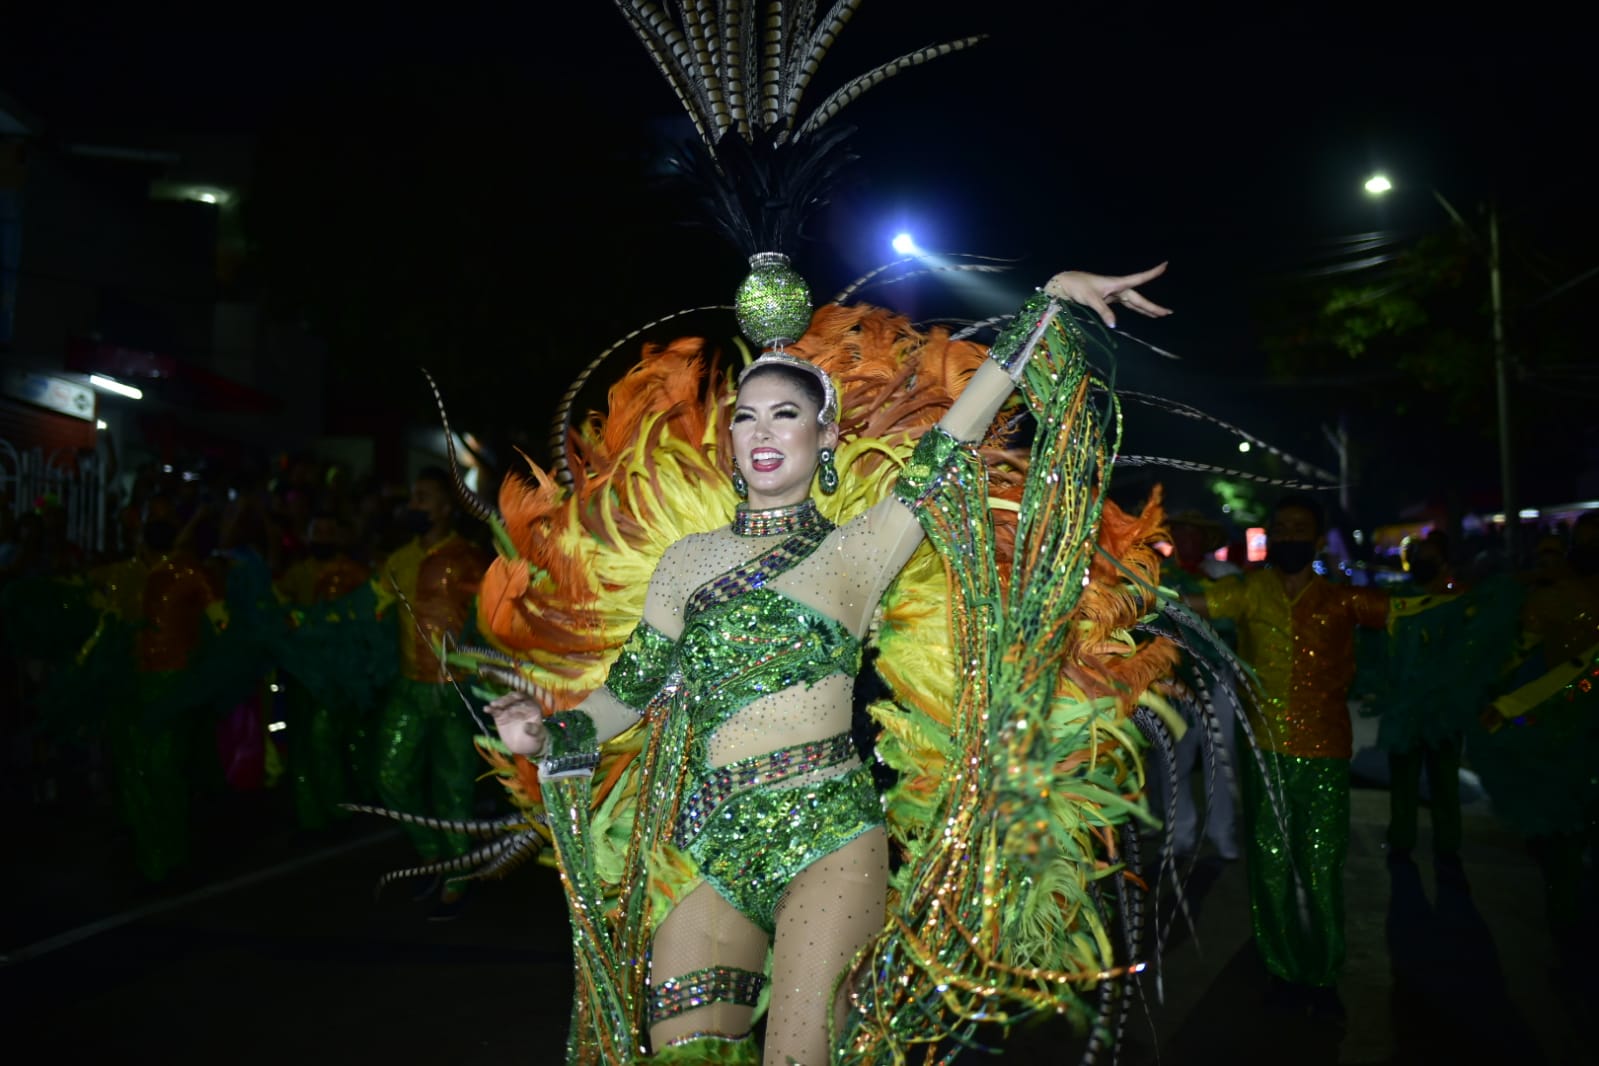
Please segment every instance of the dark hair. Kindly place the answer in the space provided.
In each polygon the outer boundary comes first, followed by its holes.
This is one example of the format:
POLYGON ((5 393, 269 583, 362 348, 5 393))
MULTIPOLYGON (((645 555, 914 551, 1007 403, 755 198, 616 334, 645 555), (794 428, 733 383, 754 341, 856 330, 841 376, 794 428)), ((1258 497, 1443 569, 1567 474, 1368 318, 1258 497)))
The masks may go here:
POLYGON ((454 482, 449 472, 441 467, 433 466, 428 466, 421 469, 413 480, 418 482, 427 481, 435 483, 442 488, 449 499, 454 500, 454 482))
POLYGON ((761 375, 777 375, 800 390, 820 413, 825 399, 825 394, 821 384, 816 375, 802 369, 775 363, 757 365, 739 382, 740 388, 749 381, 761 375))
POLYGON ((1290 508, 1297 508, 1305 511, 1311 515, 1318 537, 1326 531, 1325 513, 1319 502, 1312 496, 1302 493, 1291 493, 1281 497, 1273 508, 1272 515, 1273 520, 1283 511, 1290 508))

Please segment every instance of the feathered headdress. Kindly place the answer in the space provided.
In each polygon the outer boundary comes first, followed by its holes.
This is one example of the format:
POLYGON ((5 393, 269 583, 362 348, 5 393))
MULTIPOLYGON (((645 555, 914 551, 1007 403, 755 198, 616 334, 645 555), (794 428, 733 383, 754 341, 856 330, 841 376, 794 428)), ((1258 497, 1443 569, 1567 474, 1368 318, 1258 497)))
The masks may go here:
POLYGON ((735 0, 678 0, 675 19, 664 5, 648 0, 616 0, 620 9, 683 105, 699 135, 671 162, 692 185, 710 223, 751 263, 751 273, 740 287, 737 304, 741 330, 762 348, 780 348, 803 335, 811 314, 809 288, 788 261, 809 217, 824 204, 839 173, 854 158, 845 145, 851 130, 828 125, 842 110, 874 86, 934 58, 968 48, 982 39, 981 34, 914 50, 848 81, 802 118, 800 104, 820 64, 862 0, 837 0, 819 20, 815 0, 769 0, 763 5, 735 0))

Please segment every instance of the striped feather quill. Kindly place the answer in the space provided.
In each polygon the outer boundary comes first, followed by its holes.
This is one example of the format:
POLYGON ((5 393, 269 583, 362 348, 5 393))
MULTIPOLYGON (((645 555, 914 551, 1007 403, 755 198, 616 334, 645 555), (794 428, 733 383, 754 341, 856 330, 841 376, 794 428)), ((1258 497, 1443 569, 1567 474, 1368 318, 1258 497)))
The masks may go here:
POLYGON ((824 57, 859 4, 861 0, 837 0, 825 19, 808 35, 803 55, 797 56, 791 70, 791 77, 784 99, 784 130, 792 129, 797 113, 800 100, 824 57))
POLYGON ((681 35, 661 10, 654 3, 628 3, 618 0, 618 5, 632 28, 671 87, 693 123, 699 136, 704 140, 708 135, 702 106, 703 94, 691 72, 669 40, 669 34, 676 34, 681 48, 681 35))
POLYGON ((721 10, 720 30, 721 80, 726 90, 731 128, 738 136, 747 137, 750 133, 748 118, 744 70, 747 50, 744 34, 745 16, 741 0, 725 0, 721 10))
MULTIPOLYGON (((884 283, 874 280, 892 270, 901 269, 905 272, 897 280, 929 272, 938 268, 927 268, 925 256, 908 256, 874 268, 847 285, 834 296, 831 303, 844 304, 854 295, 865 288, 884 283)), ((965 253, 948 253, 940 257, 945 259, 968 260, 976 264, 1003 264, 1015 262, 1015 260, 965 253)), ((992 271, 1006 270, 1007 266, 974 267, 992 271)))
POLYGON ((761 45, 760 104, 761 126, 769 131, 775 126, 780 113, 779 98, 782 81, 783 51, 783 6, 780 0, 769 0, 763 27, 761 45))
POLYGON ((682 6, 684 27, 692 58, 693 69, 702 88, 707 122, 717 139, 724 134, 731 123, 720 71, 719 51, 714 11, 709 0, 684 0, 682 6))
POLYGON ((1278 487, 1299 490, 1331 490, 1341 487, 1336 484, 1302 482, 1297 480, 1275 478, 1211 464, 1167 457, 1140 455, 1117 455, 1114 462, 1119 466, 1160 466, 1192 472, 1212 473, 1278 487))
MULTIPOLYGON (((747 0, 676 0, 676 18, 656 0, 616 0, 617 6, 688 113, 711 161, 711 167, 680 167, 691 180, 730 186, 708 196, 725 229, 758 233, 773 226, 790 237, 801 229, 803 210, 823 200, 822 196, 745 204, 739 190, 754 176, 768 178, 769 188, 788 188, 787 171, 832 172, 836 167, 820 165, 810 157, 836 153, 836 145, 812 139, 833 116, 872 87, 909 68, 969 47, 982 39, 980 35, 919 49, 850 81, 798 127, 801 99, 827 53, 860 4, 860 0, 836 0, 818 22, 816 0, 768 0, 759 6, 747 0), (731 163, 730 137, 745 143, 748 165, 741 171, 731 163), (776 224, 728 215, 778 215, 776 224), (778 149, 796 149, 779 156, 778 149)), ((746 256, 756 251, 781 251, 783 240, 765 240, 759 248, 739 248, 746 256)))
POLYGON ((966 49, 985 39, 986 35, 973 35, 959 40, 927 47, 911 52, 854 79, 836 91, 814 111, 801 127, 800 136, 809 134, 827 123, 847 106, 872 88, 905 71, 921 65, 933 59, 966 49))

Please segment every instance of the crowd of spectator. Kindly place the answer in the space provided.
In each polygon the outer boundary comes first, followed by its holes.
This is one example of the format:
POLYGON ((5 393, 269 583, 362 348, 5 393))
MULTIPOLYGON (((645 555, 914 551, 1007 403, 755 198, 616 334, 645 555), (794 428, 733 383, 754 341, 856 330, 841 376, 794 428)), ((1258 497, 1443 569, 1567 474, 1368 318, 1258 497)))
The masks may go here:
MULTIPOLYGON (((7 805, 44 814, 109 814, 128 803, 118 792, 134 764, 133 748, 150 748, 148 721, 141 741, 118 753, 118 691, 101 698, 68 682, 78 676, 102 685, 109 676, 94 666, 113 653, 109 618, 133 635, 117 649, 148 720, 151 707, 174 698, 169 684, 157 695, 151 677, 178 672, 196 673, 193 655, 214 632, 254 626, 278 642, 299 622, 288 614, 321 597, 314 580, 336 560, 374 586, 382 585, 386 561, 415 538, 412 481, 353 474, 340 462, 304 453, 251 462, 148 463, 108 484, 102 545, 76 544, 67 532, 67 502, 49 494, 19 502, 0 498, 0 711, 7 805), (182 647, 156 647, 147 637, 163 627, 182 647), (62 715, 64 691, 82 708, 62 715), (155 619, 163 609, 171 615, 164 626, 155 619)), ((281 731, 293 712, 294 685, 271 655, 242 656, 237 640, 224 656, 211 655, 218 672, 236 674, 220 699, 213 684, 202 731, 214 730, 218 764, 199 777, 231 791, 261 790, 281 779, 291 745, 281 731)), ((458 533, 473 541, 487 532, 460 522, 458 533)), ((370 789, 344 798, 375 800, 370 789)), ((188 738, 191 754, 202 743, 188 738)))

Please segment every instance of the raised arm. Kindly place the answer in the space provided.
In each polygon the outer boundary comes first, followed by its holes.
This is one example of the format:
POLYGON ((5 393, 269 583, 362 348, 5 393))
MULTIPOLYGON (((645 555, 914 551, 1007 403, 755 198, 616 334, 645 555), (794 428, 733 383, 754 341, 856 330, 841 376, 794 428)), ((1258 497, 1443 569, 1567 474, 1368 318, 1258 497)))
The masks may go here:
MULTIPOLYGON (((1163 317, 1171 313, 1169 309, 1155 304, 1137 292, 1136 287, 1160 276, 1167 266, 1163 264, 1133 275, 1110 277, 1074 271, 1058 273, 1045 284, 1044 292, 1059 299, 1080 304, 1095 311, 1109 328, 1115 328, 1117 322, 1111 305, 1120 305, 1149 317, 1163 317)), ((939 424, 939 428, 959 441, 975 440, 983 433, 1014 390, 1025 367, 1026 351, 1005 366, 992 359, 984 362, 939 424)))
MULTIPOLYGON (((866 589, 857 601, 856 617, 844 619, 858 635, 864 633, 882 593, 921 543, 922 527, 908 508, 891 496, 862 518, 861 543, 851 545, 866 589)), ((980 439, 1020 381, 1031 348, 1025 347, 1006 363, 985 359, 935 429, 960 442, 980 439)), ((1120 305, 1148 317, 1163 317, 1171 312, 1138 294, 1135 287, 1160 276, 1165 270, 1165 263, 1148 270, 1128 276, 1110 277, 1073 271, 1056 274, 1043 288, 1051 296, 1091 308, 1112 329, 1116 324, 1112 305, 1120 305)))

